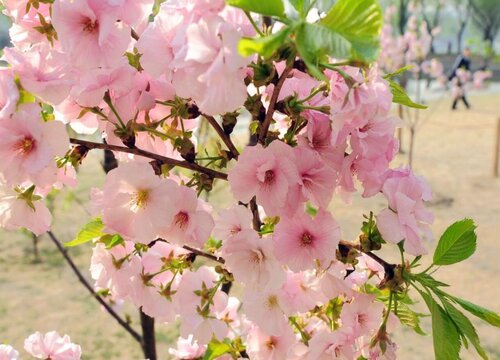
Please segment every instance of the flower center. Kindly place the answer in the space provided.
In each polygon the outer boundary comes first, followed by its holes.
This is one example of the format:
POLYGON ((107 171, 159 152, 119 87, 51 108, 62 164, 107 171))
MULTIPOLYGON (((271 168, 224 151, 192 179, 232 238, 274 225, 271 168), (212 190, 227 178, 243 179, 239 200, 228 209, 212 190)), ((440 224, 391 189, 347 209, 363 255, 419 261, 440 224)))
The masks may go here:
POLYGON ((266 304, 269 309, 272 309, 278 306, 278 300, 276 295, 270 295, 267 299, 266 304))
POLYGON ((150 195, 149 190, 145 189, 139 189, 134 195, 132 203, 133 203, 133 207, 137 209, 143 209, 147 206, 148 202, 150 199, 150 195))
POLYGON ((187 212, 181 211, 174 217, 174 224, 183 230, 187 227, 189 220, 189 216, 187 212))
POLYGON ((271 350, 275 348, 276 344, 276 338, 273 336, 271 336, 266 342, 265 344, 267 348, 269 348, 271 350))
POLYGON ((91 33, 96 32, 94 31, 98 28, 98 24, 99 25, 97 20, 93 20, 89 18, 85 20, 82 25, 83 25, 83 31, 90 34, 91 33))
POLYGON ((273 170, 267 170, 265 173, 264 183, 268 185, 270 185, 274 183, 275 178, 275 174, 273 170))
POLYGON ((21 140, 15 144, 14 148, 20 152, 21 154, 26 155, 30 154, 34 149, 36 144, 35 140, 31 137, 25 137, 25 138, 21 140))
POLYGON ((304 247, 310 246, 313 242, 314 238, 313 237, 310 233, 306 231, 306 232, 303 233, 301 239, 300 238, 301 244, 301 246, 304 247))
POLYGON ((264 259, 264 255, 263 255, 262 251, 258 250, 253 250, 250 256, 250 261, 253 263, 258 264, 264 259))

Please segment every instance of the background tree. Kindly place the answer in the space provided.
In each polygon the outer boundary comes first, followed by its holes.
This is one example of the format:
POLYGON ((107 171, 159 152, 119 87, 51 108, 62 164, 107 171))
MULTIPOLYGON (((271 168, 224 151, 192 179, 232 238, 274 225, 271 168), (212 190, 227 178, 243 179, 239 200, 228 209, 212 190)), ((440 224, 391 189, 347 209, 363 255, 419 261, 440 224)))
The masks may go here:
POLYGON ((500 1, 494 0, 469 0, 469 3, 472 14, 472 18, 475 25, 483 34, 483 39, 486 43, 488 48, 485 59, 485 66, 487 66, 493 56, 494 50, 494 41, 500 29, 500 1))

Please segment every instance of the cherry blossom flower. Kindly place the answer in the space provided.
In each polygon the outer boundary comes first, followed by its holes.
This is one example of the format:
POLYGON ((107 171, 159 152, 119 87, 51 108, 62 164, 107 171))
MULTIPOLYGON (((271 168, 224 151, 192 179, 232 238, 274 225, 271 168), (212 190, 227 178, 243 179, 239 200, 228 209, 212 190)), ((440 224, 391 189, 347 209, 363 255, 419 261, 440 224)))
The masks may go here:
POLYGON ((81 357, 81 350, 80 346, 73 343, 68 335, 60 336, 55 330, 44 334, 37 332, 29 336, 24 343, 24 349, 32 356, 39 359, 64 360, 79 360, 81 357))
POLYGON ((59 104, 68 96, 71 86, 73 75, 68 69, 66 55, 57 50, 52 48, 47 44, 43 43, 38 43, 29 48, 27 51, 21 51, 15 48, 5 48, 3 58, 12 66, 13 72, 18 75, 23 88, 45 101, 55 105, 59 104))
POLYGON ((121 61, 130 41, 130 28, 118 20, 118 8, 109 6, 106 1, 96 0, 82 0, 78 1, 60 0, 54 3, 52 7, 52 23, 58 35, 62 50, 69 55, 73 66, 83 69, 93 68, 102 66, 111 68, 121 61))
POLYGON ((12 346, 4 344, 0 344, 0 360, 18 360, 19 358, 19 352, 15 350, 12 346))
POLYGON ((342 327, 351 328, 356 337, 374 332, 381 324, 382 313, 384 308, 383 304, 376 302, 374 296, 357 294, 352 300, 351 302, 344 303, 341 314, 342 327))
POLYGON ((274 257, 272 242, 269 238, 262 238, 253 230, 243 230, 224 243, 221 250, 225 257, 227 268, 234 274, 235 279, 245 284, 252 289, 263 289, 268 288, 277 289, 282 285, 285 279, 285 274, 280 264, 274 257))
MULTIPOLYGON (((113 233, 118 233, 127 239, 136 242, 149 243, 156 239, 164 226, 172 221, 175 215, 173 206, 164 199, 173 199, 177 191, 177 186, 172 180, 162 179, 155 175, 149 163, 123 163, 107 174, 102 193, 106 201, 101 204, 100 211, 103 215, 103 221, 108 232, 113 233)), ((92 197, 96 199, 96 194, 92 197)))
POLYGON ((340 229, 337 223, 329 213, 320 209, 316 216, 312 218, 307 214, 299 212, 293 217, 283 217, 275 228, 274 241, 274 249, 275 255, 280 262, 287 264, 290 269, 294 271, 298 271, 310 269, 314 269, 316 265, 315 260, 319 260, 322 266, 326 267, 329 263, 335 259, 335 251, 340 240, 340 229))
POLYGON ((283 295, 281 290, 266 289, 266 290, 259 292, 246 291, 244 295, 243 307, 243 311, 251 321, 258 325, 266 334, 278 336, 283 334, 288 329, 288 322, 283 309, 284 304, 283 299, 283 295))
POLYGON ((56 121, 46 122, 42 120, 39 107, 34 104, 24 104, 11 118, 0 120, 0 156, 2 160, 0 164, 0 169, 7 182, 20 184, 25 181, 29 181, 41 186, 52 184, 57 177, 58 170, 55 161, 55 156, 64 156, 69 146, 69 140, 63 124, 56 121))
POLYGON ((237 164, 230 170, 228 178, 233 194, 236 199, 246 203, 256 196, 258 203, 262 205, 267 215, 272 216, 279 214, 285 203, 290 187, 298 183, 299 179, 298 173, 293 161, 293 152, 291 147, 279 141, 274 141, 266 149, 259 145, 246 148, 240 156, 237 164))
POLYGON ((201 358, 204 354, 206 350, 206 346, 200 346, 196 340, 194 340, 192 335, 190 335, 186 338, 179 337, 177 341, 177 348, 169 348, 169 353, 177 358, 177 359, 186 360, 201 358))
POLYGON ((251 359, 260 360, 286 360, 290 359, 289 353, 290 353, 296 341, 296 337, 292 330, 288 327, 280 336, 268 335, 261 331, 259 327, 253 326, 248 335, 247 340, 247 352, 251 359))
POLYGON ((252 214, 249 209, 241 205, 237 205, 227 209, 221 210, 219 213, 219 218, 215 225, 213 234, 216 239, 222 240, 226 240, 235 235, 243 231, 252 229, 252 214))
POLYGON ((308 360, 326 360, 334 358, 334 359, 349 360, 356 358, 353 343, 353 338, 349 328, 343 328, 330 333, 329 329, 324 329, 315 333, 309 342, 309 351, 306 358, 308 360))
POLYGON ((389 208, 381 211, 377 216, 377 226, 383 238, 392 243, 398 243, 405 239, 404 246, 405 250, 409 253, 416 256, 427 253, 421 237, 422 233, 426 239, 431 239, 432 235, 429 226, 433 221, 433 214, 424 207, 424 201, 429 201, 432 197, 431 191, 424 179, 416 176, 408 169, 400 168, 391 172, 383 186, 382 191, 388 200, 389 208))
POLYGON ((184 186, 177 186, 175 191, 171 196, 173 216, 170 221, 165 223, 169 225, 161 230, 161 236, 170 241, 179 245, 189 244, 201 248, 208 239, 214 226, 214 222, 212 217, 206 210, 206 205, 202 200, 198 199, 194 190, 184 186))

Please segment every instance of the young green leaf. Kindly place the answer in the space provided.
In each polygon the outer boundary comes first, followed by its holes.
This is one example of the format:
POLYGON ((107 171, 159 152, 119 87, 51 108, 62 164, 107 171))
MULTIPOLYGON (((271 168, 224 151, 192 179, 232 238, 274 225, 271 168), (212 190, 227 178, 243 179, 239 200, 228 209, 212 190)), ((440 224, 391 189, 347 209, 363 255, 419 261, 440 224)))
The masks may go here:
POLYGON ((434 279, 433 277, 428 274, 422 273, 424 274, 419 274, 414 277, 415 279, 425 286, 433 289, 439 287, 445 287, 450 286, 447 284, 434 279))
POLYGON ((268 36, 255 38, 242 38, 238 45, 238 50, 240 54, 244 57, 251 56, 254 52, 266 58, 271 57, 280 47, 284 43, 285 43, 291 31, 290 27, 286 27, 276 33, 272 34, 268 36))
POLYGON ((383 80, 384 79, 388 80, 401 74, 405 72, 413 67, 413 65, 408 65, 406 66, 401 68, 391 73, 389 73, 383 76, 383 80))
POLYGON ((270 16, 284 17, 284 5, 282 0, 227 0, 227 4, 236 7, 243 9, 243 10, 260 14, 270 16))
POLYGON ((445 231, 441 237, 434 253, 433 262, 436 265, 450 265, 464 260, 470 257, 475 252, 476 246, 476 236, 475 231, 476 227, 472 219, 464 219, 453 224, 445 231))
POLYGON ((421 328, 419 319, 422 315, 415 312, 411 310, 409 306, 402 302, 398 302, 396 307, 393 302, 391 309, 394 313, 399 319, 401 323, 413 329, 417 333, 421 335, 427 335, 421 328))
POLYGON ((482 307, 460 298, 446 294, 447 297, 461 306, 465 310, 469 312, 479 318, 483 320, 496 327, 500 327, 500 315, 492 311, 482 307))
POLYGON ((77 237, 73 240, 64 244, 67 247, 73 247, 93 240, 102 236, 102 232, 104 225, 100 218, 95 218, 85 225, 82 230, 78 233, 77 237))
POLYGON ((208 345, 207 349, 204 355, 202 360, 212 360, 216 359, 222 355, 227 353, 231 350, 231 346, 228 344, 224 342, 220 342, 214 339, 208 344, 208 345))
POLYGON ((427 106, 413 102, 408 95, 404 89, 404 88, 394 81, 390 79, 388 79, 391 92, 393 96, 392 102, 395 103, 418 109, 425 109, 428 107, 427 106))
POLYGON ((459 359, 459 354, 461 345, 460 340, 460 336, 456 327, 453 321, 446 311, 429 295, 421 291, 421 294, 425 301, 431 313, 432 319, 432 330, 435 358, 437 360, 452 360, 459 359))
POLYGON ((319 23, 335 32, 350 43, 351 51, 351 57, 357 59, 369 61, 374 61, 377 57, 379 49, 379 37, 381 32, 383 21, 382 11, 379 2, 375 0, 338 0, 327 14, 319 23))
POLYGON ((449 315, 461 333, 472 343, 475 348, 477 352, 483 359, 487 360, 488 357, 481 345, 480 340, 476 331, 474 327, 468 318, 462 313, 453 306, 448 300, 441 298, 446 311, 449 315))

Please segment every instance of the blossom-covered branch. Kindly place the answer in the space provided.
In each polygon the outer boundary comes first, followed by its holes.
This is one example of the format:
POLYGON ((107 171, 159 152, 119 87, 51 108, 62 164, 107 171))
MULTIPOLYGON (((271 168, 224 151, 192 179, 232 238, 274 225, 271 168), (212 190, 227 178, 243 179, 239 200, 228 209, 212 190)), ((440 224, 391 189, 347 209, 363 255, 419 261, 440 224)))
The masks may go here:
POLYGON ((83 146, 88 149, 99 149, 115 151, 132 154, 156 160, 163 164, 181 167, 197 172, 206 174, 213 178, 227 180, 227 174, 208 168, 201 166, 197 164, 170 158, 137 148, 131 148, 109 144, 99 143, 83 140, 72 138, 71 137, 70 142, 77 145, 83 146))

